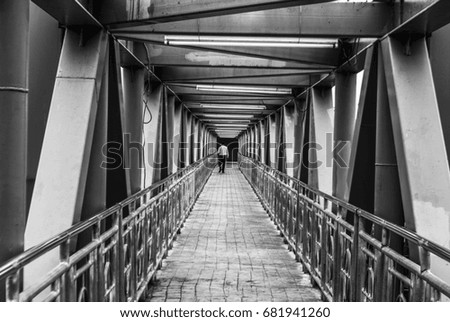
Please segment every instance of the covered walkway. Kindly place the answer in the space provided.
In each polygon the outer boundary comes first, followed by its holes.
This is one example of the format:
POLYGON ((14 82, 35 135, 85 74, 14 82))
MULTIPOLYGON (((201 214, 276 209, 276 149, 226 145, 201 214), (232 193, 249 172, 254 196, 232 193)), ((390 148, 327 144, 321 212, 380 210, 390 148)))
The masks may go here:
POLYGON ((157 302, 172 301, 281 301, 309 302, 320 300, 320 291, 311 286, 309 274, 303 273, 302 266, 288 250, 275 226, 269 218, 249 184, 239 170, 236 164, 231 164, 224 174, 214 173, 206 184, 187 221, 162 268, 156 275, 156 280, 151 287, 148 300, 157 302))
POLYGON ((0 301, 104 302, 169 301, 329 301, 339 302, 446 301, 450 299, 450 68, 450 0, 0 0, 0 301), (216 170, 218 145, 228 146, 230 161, 239 161, 222 176, 216 170))

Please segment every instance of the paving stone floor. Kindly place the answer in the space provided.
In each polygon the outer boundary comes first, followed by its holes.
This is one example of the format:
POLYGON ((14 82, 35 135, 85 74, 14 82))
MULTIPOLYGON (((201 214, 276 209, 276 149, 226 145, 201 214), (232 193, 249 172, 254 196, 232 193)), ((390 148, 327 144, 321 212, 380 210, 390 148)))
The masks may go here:
POLYGON ((297 302, 308 301, 320 301, 320 292, 311 286, 309 275, 303 273, 301 264, 296 262, 293 254, 287 248, 274 225, 262 207, 251 187, 234 164, 232 168, 226 169, 225 174, 218 174, 216 169, 206 185, 178 238, 163 265, 150 289, 148 301, 156 302, 191 301, 230 301, 234 302, 247 301, 293 301, 297 302))

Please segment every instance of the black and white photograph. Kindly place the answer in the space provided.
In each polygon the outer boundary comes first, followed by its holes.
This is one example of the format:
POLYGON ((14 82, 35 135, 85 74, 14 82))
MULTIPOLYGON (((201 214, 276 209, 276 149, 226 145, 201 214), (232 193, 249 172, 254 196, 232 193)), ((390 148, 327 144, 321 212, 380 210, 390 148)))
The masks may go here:
POLYGON ((201 318, 229 320, 311 318, 332 321, 360 321, 368 302, 375 302, 373 319, 420 321, 429 318, 423 308, 449 311, 450 285, 450 0, 5 0, 0 0, 0 303, 1 308, 13 312, 18 321, 33 319, 48 310, 44 305, 23 313, 13 302, 59 302, 69 319, 103 319, 110 321, 138 318, 201 318), (385 310, 394 302, 413 302, 396 318, 385 310), (90 315, 81 303, 116 302, 90 315))

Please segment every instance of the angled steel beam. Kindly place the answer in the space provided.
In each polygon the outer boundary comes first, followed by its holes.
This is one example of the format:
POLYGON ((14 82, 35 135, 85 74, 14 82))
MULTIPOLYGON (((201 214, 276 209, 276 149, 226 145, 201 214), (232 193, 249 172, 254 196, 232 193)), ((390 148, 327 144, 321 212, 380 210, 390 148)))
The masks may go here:
MULTIPOLYGON (((169 46, 174 47, 186 48, 193 51, 212 52, 229 55, 235 55, 263 59, 287 61, 299 63, 307 63, 311 65, 324 66, 330 67, 337 66, 338 62, 339 49, 335 48, 283 48, 267 47, 263 46, 259 47, 245 47, 209 46, 198 44, 186 46, 179 45, 169 46)), ((143 42, 158 45, 163 45, 164 41, 162 36, 153 34, 132 34, 124 33, 115 35, 119 39, 138 42, 143 42)))
MULTIPOLYGON (((211 18, 193 19, 167 23, 149 24, 144 21, 133 26, 119 24, 110 26, 112 31, 117 34, 124 32, 137 33, 168 34, 190 34, 200 35, 204 33, 210 35, 235 34, 270 36, 324 36, 346 38, 351 37, 379 37, 385 34, 395 27, 396 13, 394 6, 383 3, 335 3, 331 2, 318 5, 298 6, 290 8, 260 11, 255 10, 251 12, 231 15, 222 15, 211 18)), ((406 2, 405 6, 410 5, 406 2)))
POLYGON ((231 96, 227 95, 206 95, 194 93, 195 94, 184 94, 179 97, 188 105, 202 103, 212 103, 235 104, 260 104, 265 105, 271 108, 274 107, 279 107, 285 103, 285 99, 281 98, 253 97, 244 96, 238 95, 231 96))
POLYGON ((341 199, 347 194, 348 187, 347 182, 352 140, 356 110, 356 73, 342 73, 338 72, 336 75, 335 98, 334 128, 333 171, 333 195, 341 199))
POLYGON ((81 2, 74 0, 60 0, 56 1, 46 0, 31 0, 38 6, 45 11, 54 18, 61 24, 65 26, 89 26, 102 27, 101 23, 97 21, 89 11, 89 10, 85 8, 81 2))
MULTIPOLYGON (((322 66, 313 67, 308 64, 304 64, 296 62, 277 60, 228 54, 202 50, 196 50, 185 48, 161 45, 163 44, 148 43, 147 46, 150 56, 150 64, 153 66, 168 66, 172 67, 185 66, 199 67, 202 66, 210 68, 230 67, 243 68, 278 68, 276 69, 287 68, 306 69, 326 67, 322 66)), ((129 53, 124 53, 122 61, 126 61, 129 53)))
MULTIPOLYGON (((80 47, 80 34, 72 31, 67 30, 62 51, 49 114, 38 170, 25 233, 25 247, 29 248, 63 231, 79 221, 82 207, 91 148, 98 103, 100 98, 101 78, 106 60, 107 38, 105 31, 96 32, 89 38, 84 38, 84 45, 80 47)), ((39 261, 33 263, 25 273, 25 282, 29 281, 34 283, 45 275, 55 262, 59 262, 59 254, 52 253, 39 261)))
POLYGON ((244 2, 237 0, 220 1, 212 0, 205 0, 200 2, 188 0, 179 0, 176 4, 172 2, 163 0, 137 0, 132 9, 127 4, 120 0, 102 0, 98 12, 98 16, 102 23, 109 24, 131 25, 144 23, 158 23, 183 20, 234 14, 239 13, 272 9, 329 2, 329 0, 248 0, 244 2))
MULTIPOLYGON (((450 173, 443 135, 426 42, 424 38, 409 43, 406 47, 401 41, 388 37, 382 43, 383 56, 395 143, 396 155, 398 163, 402 196, 405 213, 406 226, 414 230, 419 234, 445 247, 450 247, 450 201, 448 197, 450 192, 450 173)), ((433 272, 446 281, 450 281, 450 265, 432 256, 431 265, 433 272)))
POLYGON ((321 88, 313 88, 312 93, 312 105, 310 108, 311 117, 310 118, 310 133, 309 138, 310 144, 307 148, 309 149, 308 180, 308 184, 312 187, 332 195, 332 186, 333 170, 331 157, 329 153, 333 140, 333 120, 332 113, 333 107, 331 87, 323 87, 321 88))
POLYGON ((166 83, 170 85, 172 84, 178 86, 193 84, 213 84, 234 85, 238 86, 242 85, 255 86, 274 86, 294 88, 297 87, 306 87, 312 85, 311 79, 310 75, 295 75, 293 76, 276 75, 272 76, 267 76, 241 77, 237 77, 223 78, 217 79, 213 78, 201 81, 202 80, 185 80, 181 82, 175 81, 167 81, 166 83))
POLYGON ((284 114, 283 112, 284 120, 285 153, 286 163, 286 173, 291 176, 293 176, 299 172, 299 168, 301 165, 300 159, 301 149, 303 145, 304 133, 304 123, 306 110, 302 109, 302 102, 297 102, 295 105, 283 106, 284 114))
MULTIPOLYGON (((405 222, 400 185, 398 166, 396 155, 392 122, 389 103, 388 92, 384 67, 383 58, 381 54, 378 56, 377 89, 376 128, 375 177, 374 204, 373 213, 383 219, 400 226, 404 226, 405 222)), ((393 234, 390 238, 390 247, 399 253, 403 255, 403 239, 393 234)), ((386 300, 386 290, 380 289, 376 294, 380 297, 378 300, 386 300)), ((380 227, 375 230, 375 236, 381 240, 382 236, 382 231, 380 227)), ((416 250, 411 250, 411 255, 416 250)), ((382 284, 381 281, 375 285, 382 284)), ((369 192, 373 190, 368 188, 369 192)))
POLYGON ((123 131, 124 135, 124 162, 125 168, 129 169, 131 194, 133 194, 141 190, 142 179, 141 176, 143 150, 139 147, 142 142, 143 104, 142 99, 144 92, 144 79, 146 71, 142 68, 122 68, 123 82, 124 108, 124 127, 123 131))
POLYGON ((273 69, 261 68, 213 68, 185 67, 180 66, 176 67, 156 67, 154 71, 164 81, 176 81, 180 82, 185 81, 206 80, 213 79, 230 79, 241 78, 276 77, 297 76, 313 74, 320 74, 329 72, 331 69, 309 69, 305 70, 293 69, 279 69, 271 68, 273 69))
POLYGON ((144 95, 144 109, 146 114, 144 120, 145 121, 143 130, 144 134, 145 149, 144 150, 144 165, 145 169, 143 187, 147 187, 160 180, 160 172, 158 167, 160 166, 162 161, 161 141, 161 135, 163 119, 162 114, 164 110, 164 93, 163 86, 161 84, 151 92, 146 92, 144 95))
POLYGON ((373 213, 374 201, 374 191, 375 137, 377 94, 376 90, 377 86, 378 47, 376 46, 369 49, 367 54, 366 59, 359 103, 355 123, 350 155, 347 182, 349 188, 346 192, 343 199, 369 212, 373 213))

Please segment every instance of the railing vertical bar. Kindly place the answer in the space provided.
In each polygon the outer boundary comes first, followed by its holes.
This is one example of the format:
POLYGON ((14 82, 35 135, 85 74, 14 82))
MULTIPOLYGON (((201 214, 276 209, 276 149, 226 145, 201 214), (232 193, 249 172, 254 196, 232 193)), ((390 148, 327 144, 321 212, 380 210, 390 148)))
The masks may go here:
POLYGON ((16 269, 12 274, 8 276, 5 283, 6 283, 6 301, 9 302, 18 302, 20 299, 20 291, 21 279, 22 273, 21 275, 20 269, 16 269))
POLYGON ((353 302, 357 302, 360 300, 360 296, 361 290, 359 280, 360 282, 359 269, 359 257, 360 253, 359 242, 360 224, 361 220, 361 212, 358 208, 354 215, 354 226, 352 244, 351 269, 351 273, 350 277, 352 282, 351 293, 351 299, 353 302))
POLYGON ((70 266, 70 236, 60 245, 59 251, 60 249, 60 263, 64 263, 68 266, 68 270, 64 272, 61 278, 61 288, 60 292, 61 301, 66 302, 72 302, 75 300, 74 291, 74 286, 72 280, 71 273, 72 269, 70 266))
POLYGON ((381 234, 382 234, 381 249, 376 252, 375 273, 374 297, 374 301, 380 302, 387 301, 387 295, 386 291, 388 287, 388 283, 387 276, 388 272, 386 255, 382 252, 383 248, 389 245, 389 241, 390 237, 389 235, 389 231, 383 228, 381 234))
MULTIPOLYGON (((323 290, 326 290, 326 280, 327 276, 326 272, 327 266, 327 255, 328 251, 327 246, 328 248, 327 242, 328 230, 327 217, 324 212, 322 215, 322 226, 321 251, 320 255, 321 261, 321 269, 320 267, 322 286, 323 290)), ((328 200, 326 200, 325 206, 324 208, 326 209, 328 204, 328 200)))
POLYGON ((115 300, 121 302, 125 302, 125 281, 124 277, 125 271, 124 247, 123 226, 123 207, 120 207, 116 214, 116 224, 117 228, 116 241, 116 246, 115 269, 116 284, 115 286, 116 296, 115 300))
POLYGON ((134 215, 130 223, 132 225, 129 238, 130 256, 130 266, 131 264, 130 271, 130 284, 129 297, 132 301, 136 301, 137 291, 137 258, 138 244, 137 237, 138 239, 137 228, 137 215, 134 215))
MULTIPOLYGON (((100 267, 102 267, 100 262, 102 257, 101 248, 102 244, 99 244, 96 248, 91 254, 93 265, 91 269, 90 278, 90 282, 92 286, 90 288, 90 299, 97 302, 101 301, 101 295, 100 297, 101 289, 101 285, 100 281, 101 277, 100 267)), ((100 238, 100 230, 101 224, 100 219, 92 228, 92 240, 98 242, 100 238)))

